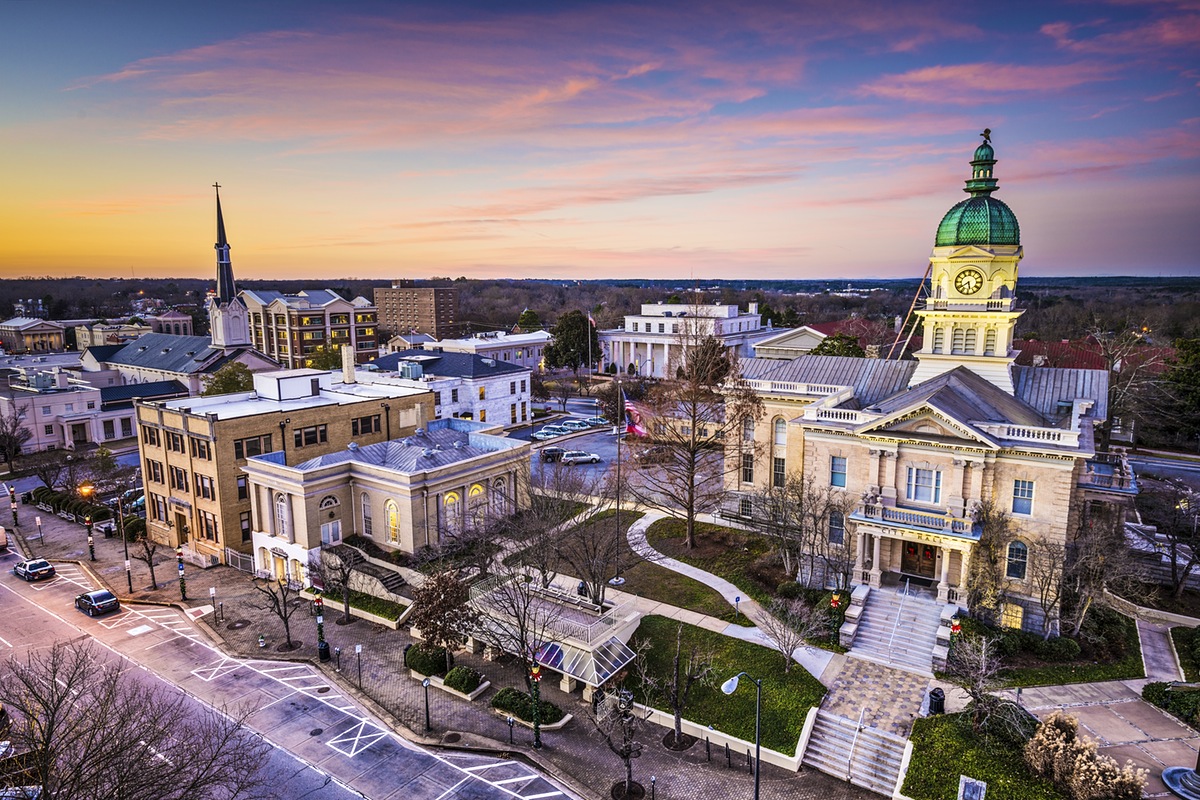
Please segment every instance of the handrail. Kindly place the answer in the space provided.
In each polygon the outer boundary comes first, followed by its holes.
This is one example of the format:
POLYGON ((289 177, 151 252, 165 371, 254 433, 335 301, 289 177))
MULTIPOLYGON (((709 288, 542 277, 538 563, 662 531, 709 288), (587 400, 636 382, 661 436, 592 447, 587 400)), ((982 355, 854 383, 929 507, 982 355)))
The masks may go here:
POLYGON ((908 595, 910 578, 905 578, 905 588, 902 594, 902 598, 897 613, 897 615, 889 641, 889 658, 894 656, 893 643, 894 645, 894 638, 898 628, 906 599, 908 595))
POLYGON ((863 722, 865 715, 865 706, 863 706, 860 712, 860 715, 851 747, 849 751, 847 766, 846 780, 849 781, 851 777, 853 769, 853 759, 858 740, 863 728, 863 722))

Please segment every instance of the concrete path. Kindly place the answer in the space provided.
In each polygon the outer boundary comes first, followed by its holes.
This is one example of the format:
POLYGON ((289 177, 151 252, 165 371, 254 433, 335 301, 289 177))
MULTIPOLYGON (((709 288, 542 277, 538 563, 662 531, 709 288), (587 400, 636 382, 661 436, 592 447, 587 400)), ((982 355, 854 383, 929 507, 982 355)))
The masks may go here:
MULTIPOLYGON (((670 515, 655 511, 645 511, 640 519, 630 526, 627 535, 631 549, 647 561, 691 578, 718 591, 728 603, 756 623, 755 627, 742 626, 640 598, 635 599, 660 609, 675 610, 678 615, 660 610, 639 609, 647 613, 655 613, 683 620, 732 637, 774 648, 774 642, 757 625, 767 613, 757 602, 743 595, 742 590, 725 579, 688 564, 666 556, 653 548, 647 541, 646 531, 655 522, 670 515), (699 622, 691 620, 688 616, 700 618, 699 622)), ((825 684, 835 675, 843 659, 834 659, 835 653, 811 647, 799 647, 793 653, 793 659, 825 684), (828 669, 830 675, 823 677, 828 669), (832 662, 835 669, 829 670, 832 662)))
POLYGON ((1170 633, 1170 626, 1159 623, 1153 623, 1139 619, 1136 621, 1146 678, 1151 681, 1162 681, 1166 682, 1185 679, 1182 672, 1170 633))

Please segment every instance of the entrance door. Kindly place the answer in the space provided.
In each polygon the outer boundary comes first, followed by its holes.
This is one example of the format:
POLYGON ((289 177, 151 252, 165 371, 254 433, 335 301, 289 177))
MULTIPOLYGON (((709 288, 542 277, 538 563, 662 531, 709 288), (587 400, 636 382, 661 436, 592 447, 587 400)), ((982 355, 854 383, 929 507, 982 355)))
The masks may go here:
POLYGON ((189 531, 186 517, 183 513, 175 512, 175 526, 179 536, 179 542, 181 546, 186 543, 188 539, 188 535, 189 531))
POLYGON ((932 578, 935 572, 936 548, 931 545, 907 541, 903 543, 901 563, 901 572, 906 574, 932 578))
POLYGON ((87 426, 83 423, 71 424, 72 440, 73 444, 77 447, 84 446, 87 442, 87 426))

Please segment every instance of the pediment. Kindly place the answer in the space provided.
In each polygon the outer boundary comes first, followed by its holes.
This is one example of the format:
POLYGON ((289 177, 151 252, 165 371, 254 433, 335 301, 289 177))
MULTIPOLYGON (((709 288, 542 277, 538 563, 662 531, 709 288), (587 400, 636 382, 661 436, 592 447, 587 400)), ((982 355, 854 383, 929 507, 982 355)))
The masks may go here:
POLYGON ((803 326, 758 342, 755 346, 765 348, 776 348, 809 350, 815 347, 827 337, 823 334, 807 326, 803 326))
POLYGON ((964 260, 983 259, 990 260, 996 256, 993 252, 974 245, 966 245, 955 249, 950 252, 947 258, 951 260, 964 260))
POLYGON ((858 428, 858 433, 907 437, 914 439, 959 440, 978 446, 982 445, 991 449, 999 449, 999 444, 969 424, 950 415, 928 403, 923 403, 858 428))

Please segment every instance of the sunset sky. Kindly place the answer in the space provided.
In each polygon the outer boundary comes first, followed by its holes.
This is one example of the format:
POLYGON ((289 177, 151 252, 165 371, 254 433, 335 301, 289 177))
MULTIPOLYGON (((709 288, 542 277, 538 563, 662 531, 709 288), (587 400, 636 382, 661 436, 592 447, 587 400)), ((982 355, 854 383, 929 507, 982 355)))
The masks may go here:
POLYGON ((958 200, 981 129, 992 128, 1000 191, 1021 222, 1025 275, 1199 275, 1200 243, 1200 0, 1073 2, 608 2, 75 2, 0 0, 0 143, 5 183, 0 200, 0 275, 209 276, 215 272, 213 183, 219 180, 234 267, 239 278, 308 277, 815 278, 920 277, 941 215, 958 200))

